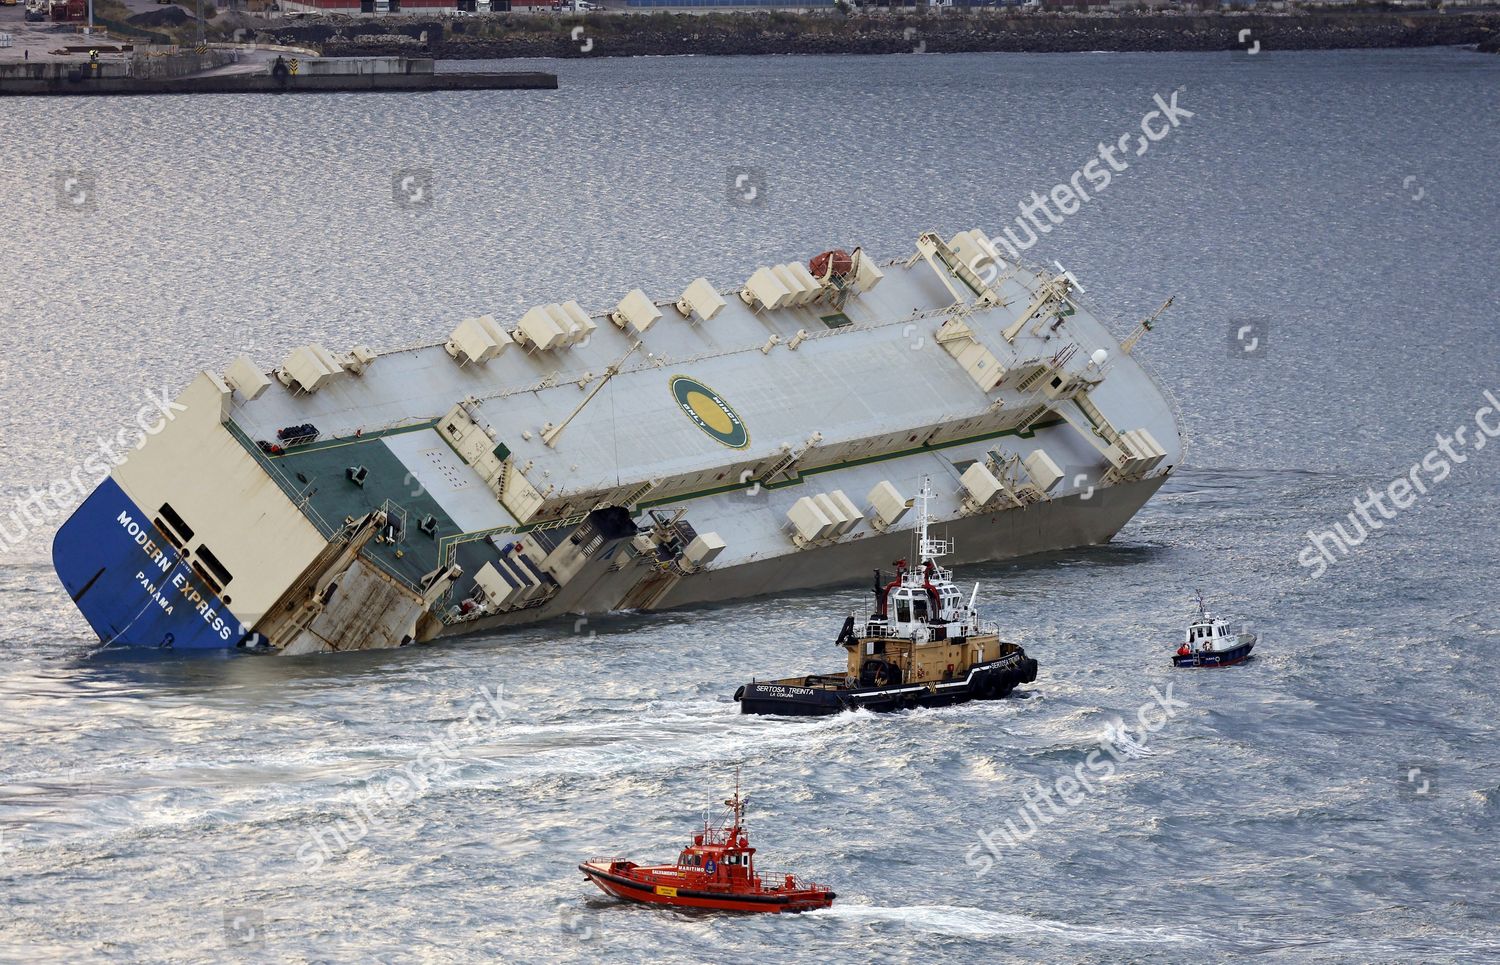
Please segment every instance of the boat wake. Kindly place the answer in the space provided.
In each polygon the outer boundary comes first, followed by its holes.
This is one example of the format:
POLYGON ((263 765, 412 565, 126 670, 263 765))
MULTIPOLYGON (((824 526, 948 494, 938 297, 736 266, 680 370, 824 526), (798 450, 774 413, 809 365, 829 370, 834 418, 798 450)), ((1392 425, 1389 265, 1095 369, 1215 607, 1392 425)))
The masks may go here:
POLYGON ((1072 924, 969 907, 938 905, 895 907, 845 905, 806 913, 804 917, 812 919, 832 919, 861 924, 900 926, 930 934, 977 939, 1032 934, 1049 936, 1076 942, 1125 944, 1198 943, 1200 939, 1161 928, 1115 928, 1072 924))

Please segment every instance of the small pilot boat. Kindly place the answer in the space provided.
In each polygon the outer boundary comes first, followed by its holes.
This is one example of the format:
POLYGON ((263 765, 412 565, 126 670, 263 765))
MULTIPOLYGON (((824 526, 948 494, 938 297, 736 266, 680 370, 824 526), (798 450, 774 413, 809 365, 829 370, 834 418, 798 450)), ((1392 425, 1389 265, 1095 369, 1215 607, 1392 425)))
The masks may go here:
POLYGON ((578 866, 585 876, 608 895, 642 903, 727 911, 756 912, 797 912, 830 907, 837 895, 829 888, 784 872, 769 873, 757 870, 744 821, 745 800, 740 796, 738 774, 734 796, 724 802, 729 814, 717 827, 705 817, 703 828, 681 852, 675 864, 646 866, 619 858, 595 858, 578 866))
POLYGON ((1222 667, 1237 664, 1250 659, 1257 637, 1253 632, 1231 633, 1225 621, 1207 611, 1200 594, 1198 598, 1199 614, 1189 624, 1185 637, 1173 657, 1174 667, 1222 667))
POLYGON ((873 615, 849 614, 835 643, 849 652, 845 671, 753 682, 739 688, 734 696, 744 714, 818 716, 863 708, 882 711, 951 705, 977 699, 997 699, 1009 695, 1017 685, 1035 681, 1038 665, 1019 645, 1001 640, 995 624, 981 621, 975 608, 977 583, 966 604, 949 571, 936 562, 953 551, 953 541, 929 537, 931 487, 925 482, 916 498, 919 520, 916 536, 916 567, 897 560, 895 580, 886 583, 877 569, 873 588, 877 606, 873 615))

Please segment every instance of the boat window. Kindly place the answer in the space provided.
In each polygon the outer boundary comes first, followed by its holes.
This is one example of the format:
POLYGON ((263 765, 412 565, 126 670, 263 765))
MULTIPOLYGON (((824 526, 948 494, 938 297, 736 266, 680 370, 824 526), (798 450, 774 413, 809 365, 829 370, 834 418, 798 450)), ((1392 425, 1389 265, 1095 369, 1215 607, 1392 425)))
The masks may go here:
POLYGON ((913 602, 915 618, 918 620, 925 620, 927 616, 927 605, 925 600, 918 600, 913 602))
POLYGON ((897 618, 898 622, 911 622, 911 611, 910 602, 903 600, 897 601, 897 618))

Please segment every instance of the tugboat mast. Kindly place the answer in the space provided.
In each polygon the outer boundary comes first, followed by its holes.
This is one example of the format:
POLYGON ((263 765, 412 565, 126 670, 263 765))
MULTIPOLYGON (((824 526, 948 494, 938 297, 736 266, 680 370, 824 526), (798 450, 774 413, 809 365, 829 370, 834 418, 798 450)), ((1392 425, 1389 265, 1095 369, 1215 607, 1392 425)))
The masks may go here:
POLYGON ((731 808, 733 815, 732 827, 736 833, 742 828, 743 821, 744 807, 740 792, 740 766, 737 764, 735 772, 735 789, 734 796, 724 803, 731 808))
POLYGON ((930 538, 929 533, 932 516, 929 509, 930 500, 933 494, 929 477, 924 477, 922 487, 916 495, 915 502, 918 513, 918 526, 915 534, 916 538, 915 557, 918 562, 909 572, 920 573, 924 571, 926 563, 952 552, 951 540, 930 538))

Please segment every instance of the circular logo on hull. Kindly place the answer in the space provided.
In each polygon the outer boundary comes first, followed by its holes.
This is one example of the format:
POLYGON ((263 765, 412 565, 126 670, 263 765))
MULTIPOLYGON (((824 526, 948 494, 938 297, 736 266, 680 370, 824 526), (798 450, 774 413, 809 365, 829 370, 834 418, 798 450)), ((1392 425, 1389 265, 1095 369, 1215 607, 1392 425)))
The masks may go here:
POLYGON ((704 384, 686 376, 675 376, 670 383, 670 388, 681 410, 701 429, 723 445, 733 448, 745 448, 749 442, 749 435, 737 412, 715 392, 704 384))

